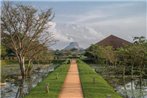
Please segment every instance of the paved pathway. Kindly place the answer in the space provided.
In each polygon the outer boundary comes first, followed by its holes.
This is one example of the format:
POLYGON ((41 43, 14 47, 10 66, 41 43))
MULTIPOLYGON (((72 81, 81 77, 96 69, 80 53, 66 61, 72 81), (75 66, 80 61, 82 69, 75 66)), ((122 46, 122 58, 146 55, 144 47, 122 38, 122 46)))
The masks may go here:
POLYGON ((76 60, 72 60, 71 63, 71 64, 69 69, 65 80, 60 93, 58 98, 83 98, 83 95, 81 85, 79 76, 78 69, 76 62, 76 60))

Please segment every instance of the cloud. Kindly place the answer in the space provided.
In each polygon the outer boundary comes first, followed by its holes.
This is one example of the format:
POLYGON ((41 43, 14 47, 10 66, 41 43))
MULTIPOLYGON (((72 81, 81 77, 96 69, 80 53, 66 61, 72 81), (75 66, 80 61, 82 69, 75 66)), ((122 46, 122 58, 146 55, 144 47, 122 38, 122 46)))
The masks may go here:
POLYGON ((59 34, 60 30, 57 30, 56 27, 56 23, 55 22, 51 22, 51 21, 47 23, 47 26, 50 26, 49 31, 54 33, 55 39, 58 40, 65 41, 63 42, 69 41, 69 38, 61 33, 60 32, 59 34))
MULTIPOLYGON (((107 36, 111 34, 121 37, 127 40, 132 41, 132 38, 136 36, 147 36, 146 31, 146 17, 147 19, 146 12, 146 4, 143 2, 117 2, 107 3, 108 2, 104 3, 100 6, 94 6, 94 3, 92 7, 85 11, 84 11, 80 14, 74 14, 66 15, 68 14, 61 15, 64 21, 59 21, 62 23, 74 24, 83 25, 88 27, 91 28, 97 32, 102 32, 103 36, 107 36), (64 18, 69 19, 65 21, 64 18)), ((86 38, 86 35, 82 36, 86 38)))
POLYGON ((146 23, 145 19, 146 21, 145 17, 131 17, 127 18, 121 19, 116 19, 110 20, 112 19, 105 21, 96 23, 90 24, 92 27, 96 29, 96 31, 101 32, 103 32, 105 35, 114 34, 130 41, 132 41, 132 38, 136 36, 146 36, 146 23))
POLYGON ((78 42, 79 44, 82 48, 86 48, 90 46, 93 42, 93 44, 97 42, 103 38, 105 37, 99 32, 97 32, 92 28, 81 25, 73 24, 57 24, 56 28, 56 32, 54 32, 55 37, 58 41, 56 45, 53 46, 54 49, 63 49, 68 43, 73 42, 78 42))
MULTIPOLYGON (((146 30, 146 17, 147 19, 146 12, 146 1, 144 0, 141 1, 135 0, 135 2, 131 2, 134 0, 128 1, 128 0, 117 2, 118 0, 114 1, 110 1, 108 0, 110 2, 59 2, 40 2, 32 3, 32 5, 36 5, 36 7, 45 9, 51 7, 55 10, 55 15, 54 22, 49 23, 49 25, 52 25, 51 30, 54 31, 55 37, 55 38, 60 41, 53 47, 56 48, 64 48, 68 43, 72 41, 76 41, 84 48, 88 47, 90 44, 98 42, 102 38, 112 34, 130 41, 132 41, 132 37, 137 36, 146 35, 147 37, 146 30)), ((30 1, 29 4, 31 3, 30 1)))

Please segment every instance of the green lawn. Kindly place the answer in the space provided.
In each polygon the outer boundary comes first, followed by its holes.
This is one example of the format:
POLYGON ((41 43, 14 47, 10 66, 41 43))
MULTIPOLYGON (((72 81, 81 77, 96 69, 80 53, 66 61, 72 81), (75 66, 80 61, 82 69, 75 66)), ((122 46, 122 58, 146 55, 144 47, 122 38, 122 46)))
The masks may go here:
POLYGON ((53 72, 48 75, 46 79, 45 79, 34 88, 33 88, 29 94, 30 95, 28 95, 24 98, 58 98, 59 93, 61 88, 66 76, 69 66, 69 64, 65 64, 65 63, 63 64, 59 67, 53 72), (45 90, 45 85, 48 84, 49 82, 49 86, 50 90, 49 93, 46 93, 45 90), (56 79, 57 73, 58 75, 58 79, 56 79))
POLYGON ((119 97, 121 96, 115 92, 114 91, 114 90, 100 75, 95 72, 92 68, 82 61, 80 60, 78 60, 78 64, 80 77, 83 91, 84 97, 85 98, 107 98, 107 95, 111 95, 111 98, 121 98, 123 97, 119 97), (94 84, 93 79, 95 76, 95 82, 94 84))

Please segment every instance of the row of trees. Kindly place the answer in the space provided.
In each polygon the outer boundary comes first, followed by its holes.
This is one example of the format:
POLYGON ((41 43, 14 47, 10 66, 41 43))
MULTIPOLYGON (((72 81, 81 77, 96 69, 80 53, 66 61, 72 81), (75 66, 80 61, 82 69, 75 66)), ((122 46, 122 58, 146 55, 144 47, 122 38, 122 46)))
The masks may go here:
POLYGON ((4 46, 12 50, 15 54, 18 61, 21 73, 22 79, 20 86, 19 93, 18 93, 16 98, 18 98, 22 96, 23 94, 23 84, 27 74, 28 74, 28 71, 32 68, 31 63, 35 60, 39 58, 48 59, 44 54, 49 55, 49 47, 55 42, 54 37, 52 32, 49 32, 49 29, 51 25, 47 24, 54 18, 54 14, 51 9, 45 10, 47 11, 39 10, 39 11, 33 7, 31 6, 23 5, 19 4, 15 4, 5 1, 3 1, 1 12, 1 41, 4 46), (26 60, 29 63, 25 64, 26 60))
MULTIPOLYGON (((126 77, 127 75, 130 76, 131 86, 133 98, 135 98, 135 96, 133 90, 133 81, 135 80, 139 80, 140 93, 142 93, 142 84, 143 78, 145 78, 147 73, 145 72, 147 72, 146 67, 147 69, 147 39, 146 41, 145 37, 135 37, 134 39, 134 43, 131 44, 117 49, 114 49, 110 46, 103 46, 93 45, 87 49, 86 54, 84 54, 90 58, 94 58, 92 60, 97 63, 104 64, 110 66, 110 65, 117 69, 114 71, 121 71, 122 78, 123 80, 124 87, 126 90, 125 86, 126 82, 126 77)), ((119 72, 114 72, 117 73, 121 73, 119 72)), ((127 93, 126 91, 126 95, 127 97, 127 93)), ((111 71, 110 69, 109 71, 111 71)))
MULTIPOLYGON (((54 50, 53 52, 50 48, 49 50, 47 47, 42 51, 40 52, 36 55, 34 57, 32 60, 33 63, 35 64, 39 64, 48 63, 52 61, 54 57, 54 50)), ((2 60, 7 64, 8 62, 8 64, 12 62, 10 61, 15 61, 16 63, 17 59, 15 53, 13 52, 14 51, 9 48, 10 47, 5 47, 7 46, 1 44, 0 47, 1 51, 0 49, 1 53, 0 51, 1 60, 2 60)), ((26 62, 29 62, 27 56, 26 58, 26 62)))

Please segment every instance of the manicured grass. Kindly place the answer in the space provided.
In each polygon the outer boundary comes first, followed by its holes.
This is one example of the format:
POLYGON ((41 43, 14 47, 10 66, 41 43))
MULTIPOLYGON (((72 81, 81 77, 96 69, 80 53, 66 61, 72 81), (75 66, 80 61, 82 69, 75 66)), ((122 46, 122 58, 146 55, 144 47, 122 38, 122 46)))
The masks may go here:
POLYGON ((59 94, 61 87, 62 89, 62 84, 63 84, 69 67, 69 64, 65 64, 65 63, 63 64, 59 67, 53 72, 48 75, 47 78, 46 78, 34 88, 33 88, 29 94, 30 95, 28 95, 24 98, 57 98, 59 94), (49 83, 49 93, 46 93, 45 88, 47 83, 48 85, 49 83), (58 79, 56 79, 57 75, 58 73, 58 79))
POLYGON ((120 95, 116 93, 112 87, 98 74, 89 66, 87 64, 80 60, 78 60, 78 65, 80 77, 83 91, 84 97, 85 98, 107 98, 107 95, 111 95, 111 98, 123 98, 121 97, 120 96, 120 95), (93 78, 95 78, 95 83, 93 82, 93 78))

